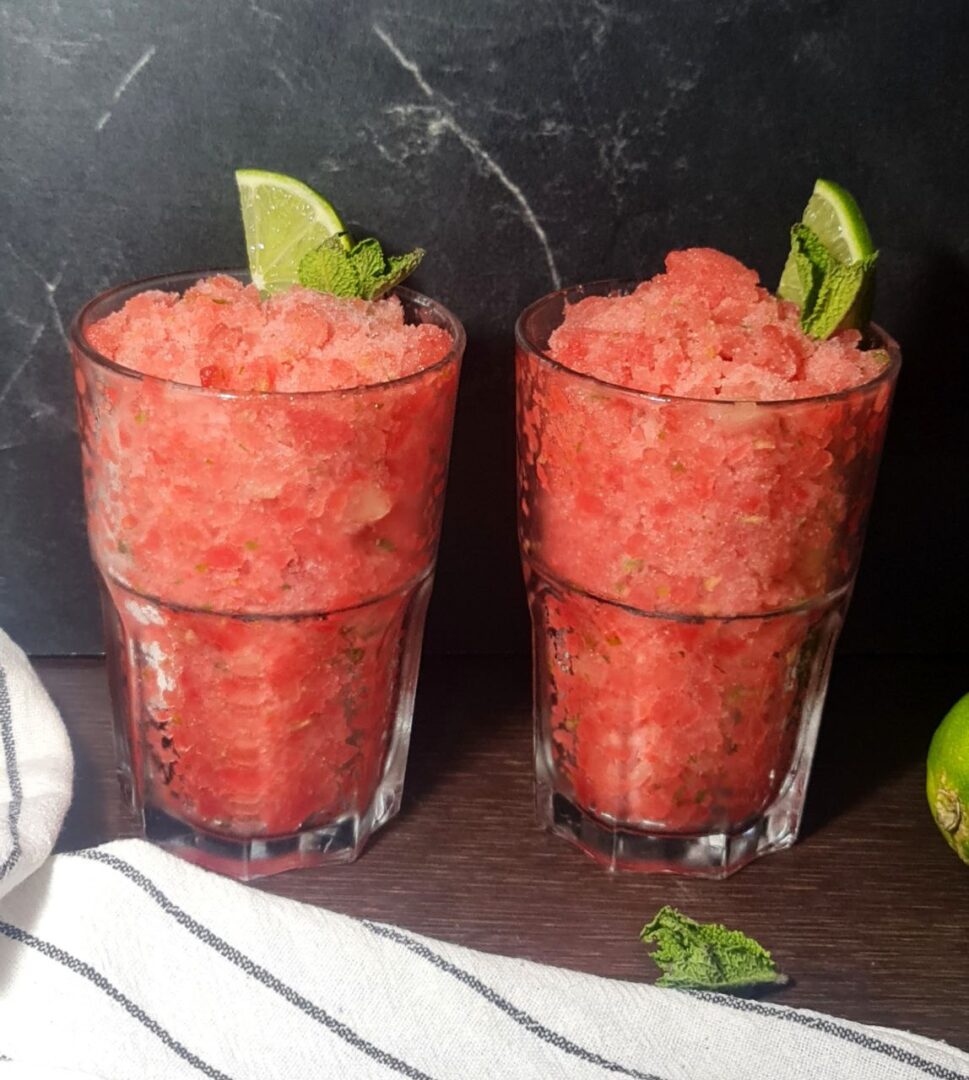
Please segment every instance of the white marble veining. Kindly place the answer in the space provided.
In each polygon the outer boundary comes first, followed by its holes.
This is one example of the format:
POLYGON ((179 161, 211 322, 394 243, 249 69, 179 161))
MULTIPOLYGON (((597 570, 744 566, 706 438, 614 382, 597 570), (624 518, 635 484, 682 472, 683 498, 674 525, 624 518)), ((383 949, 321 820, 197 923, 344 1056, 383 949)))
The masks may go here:
POLYGON ((249 0, 249 8, 251 12, 261 18, 275 22, 281 23, 284 21, 283 16, 279 13, 268 9, 256 3, 255 0, 249 0))
POLYGON ((535 235, 544 254, 552 284, 556 288, 561 288, 561 278, 547 234, 520 186, 514 182, 499 162, 485 148, 456 118, 452 104, 429 84, 416 62, 406 56, 388 32, 378 24, 374 24, 373 30, 402 68, 410 74, 423 94, 432 104, 431 110, 415 110, 408 113, 397 107, 399 113, 423 118, 432 137, 449 130, 485 170, 497 179, 512 197, 519 208, 523 220, 535 235))
POLYGON ((266 66, 292 94, 296 92, 296 88, 293 82, 282 66, 278 63, 270 62, 266 66))
POLYGON ((100 133, 109 122, 113 114, 113 108, 121 99, 142 70, 151 62, 157 50, 157 46, 153 44, 144 50, 138 59, 125 73, 115 88, 112 97, 112 107, 102 113, 95 125, 95 131, 100 133))
POLYGON ((876 304, 910 356, 878 496, 896 533, 874 525, 866 566, 904 566, 913 549, 932 552, 930 574, 918 591, 938 597, 939 615, 918 612, 913 589, 892 604, 899 618, 877 620, 876 583, 855 607, 847 647, 949 649, 961 623, 959 545, 937 540, 965 533, 963 394, 936 390, 963 386, 961 312, 969 283, 969 207, 964 197, 965 153, 954 133, 966 130, 969 101, 961 0, 923 4, 915 37, 896 0, 707 0, 664 4, 630 0, 380 0, 341 4, 331 0, 0 0, 0 624, 40 652, 98 649, 96 602, 85 544, 71 372, 64 340, 71 312, 111 283, 176 269, 240 263, 244 250, 231 171, 244 164, 292 173, 328 194, 345 218, 402 250, 418 242, 429 250, 414 285, 448 304, 468 326, 469 338, 440 566, 441 600, 429 625, 430 651, 524 648, 527 621, 516 590, 510 361, 514 318, 523 305, 561 281, 640 276, 657 271, 670 248, 703 243, 732 252, 774 282, 784 259, 788 231, 816 175, 832 175, 861 197, 883 251, 876 304), (903 484, 906 447, 931 457, 930 482, 903 484))
MULTIPOLYGON (((31 261, 13 246, 10 241, 5 240, 4 245, 11 257, 31 274, 44 288, 44 301, 49 313, 49 318, 63 343, 67 345, 67 336, 59 307, 56 298, 57 292, 63 280, 64 272, 68 264, 66 260, 62 260, 57 272, 50 279, 31 261)), ((35 345, 46 327, 41 324, 39 333, 35 330, 30 343, 31 348, 35 345)), ((31 325, 15 312, 7 312, 8 316, 22 325, 31 325)))
MULTIPOLYGON (((35 329, 32 335, 26 352, 23 357, 13 370, 0 388, 0 406, 4 403, 28 366, 35 359, 34 347, 45 329, 42 325, 35 329)), ((6 446, 2 449, 8 449, 12 446, 6 446)))

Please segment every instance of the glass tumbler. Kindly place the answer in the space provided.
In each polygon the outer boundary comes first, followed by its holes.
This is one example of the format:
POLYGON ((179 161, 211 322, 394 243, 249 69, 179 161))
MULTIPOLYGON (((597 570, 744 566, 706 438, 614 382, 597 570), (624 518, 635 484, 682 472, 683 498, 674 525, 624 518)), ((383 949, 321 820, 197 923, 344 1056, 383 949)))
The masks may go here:
POLYGON ((409 323, 432 322, 451 334, 451 349, 439 362, 407 377, 351 389, 290 393, 229 392, 168 381, 126 368, 98 354, 86 338, 90 326, 146 290, 186 290, 206 274, 181 274, 121 286, 96 297, 79 313, 71 329, 89 538, 100 581, 119 770, 123 790, 143 822, 144 836, 212 869, 246 880, 295 867, 355 859, 373 831, 394 817, 400 806, 425 616, 435 564, 464 331, 443 306, 407 289, 396 290, 409 323))
POLYGON ((900 359, 896 344, 879 330, 873 332, 886 364, 875 379, 846 391, 806 399, 764 402, 690 399, 639 392, 607 383, 559 364, 547 354, 548 338, 562 321, 565 305, 589 295, 624 295, 635 284, 606 282, 556 292, 527 307, 517 322, 517 412, 520 545, 533 630, 534 709, 538 812, 543 823, 609 868, 725 877, 758 856, 790 846, 797 837, 831 661, 855 577, 900 359))

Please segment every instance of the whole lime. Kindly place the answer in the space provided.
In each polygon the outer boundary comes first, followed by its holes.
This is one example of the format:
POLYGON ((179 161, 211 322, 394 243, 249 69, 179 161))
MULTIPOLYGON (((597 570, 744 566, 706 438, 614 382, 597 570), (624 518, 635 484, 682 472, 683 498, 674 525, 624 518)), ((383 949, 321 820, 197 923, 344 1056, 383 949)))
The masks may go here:
POLYGON ((969 863, 969 694, 965 694, 948 712, 933 736, 927 759, 927 795, 931 811, 938 826, 950 845, 964 862, 969 863))

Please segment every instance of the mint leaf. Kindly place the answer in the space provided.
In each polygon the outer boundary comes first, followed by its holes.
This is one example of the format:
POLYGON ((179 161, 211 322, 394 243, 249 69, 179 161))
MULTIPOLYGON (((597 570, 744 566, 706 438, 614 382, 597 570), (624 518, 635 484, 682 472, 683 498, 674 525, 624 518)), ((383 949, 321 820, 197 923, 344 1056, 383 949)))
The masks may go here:
POLYGON ((357 272, 362 286, 384 273, 387 261, 380 244, 375 238, 367 238, 354 245, 349 252, 349 257, 357 272))
POLYGON ((346 249, 341 237, 332 237, 304 256, 299 265, 298 274, 299 283, 309 288, 343 297, 353 297, 371 300, 379 298, 394 288, 417 268, 424 255, 423 249, 418 248, 404 255, 386 257, 379 242, 374 238, 367 238, 346 249))
POLYGON ((854 328, 861 330, 864 336, 871 321, 875 290, 875 275, 874 270, 879 253, 875 252, 860 263, 863 268, 863 280, 852 307, 843 319, 839 329, 854 328))
POLYGON ((801 289, 802 303, 802 318, 815 307, 822 280, 834 265, 835 261, 818 237, 808 226, 798 223, 791 228, 791 249, 801 289))
POLYGON ((814 266, 820 269, 825 269, 832 265, 836 264, 837 261, 814 231, 806 224, 799 222, 792 226, 791 231, 792 250, 807 257, 814 266))
POLYGON ((334 236, 323 242, 320 246, 304 255, 299 264, 298 271, 298 281, 303 286, 342 297, 355 297, 360 295, 360 277, 350 256, 344 248, 340 237, 334 236))
POLYGON ((865 326, 870 311, 872 271, 877 259, 877 252, 857 262, 843 264, 831 254, 814 231, 804 223, 797 223, 791 229, 791 253, 795 264, 802 297, 800 323, 805 333, 818 340, 826 339, 840 329, 865 326))
POLYGON ((806 333, 818 340, 827 339, 838 329, 851 309, 860 290, 864 274, 861 263, 835 265, 820 280, 814 305, 810 311, 802 310, 801 324, 806 333))
POLYGON ((425 253, 423 249, 417 248, 404 255, 390 257, 382 274, 372 279, 368 284, 369 292, 368 298, 374 299, 384 295, 399 284, 415 270, 422 260, 425 253))
POLYGON ((823 275, 821 270, 814 264, 807 252, 798 245, 792 244, 792 255, 800 287, 800 295, 804 298, 801 305, 802 310, 814 308, 821 279, 823 275))
POLYGON ((657 984, 661 986, 737 993, 758 986, 783 985, 788 981, 786 977, 778 974, 769 952, 752 939, 738 931, 729 930, 717 923, 698 923, 669 906, 664 906, 639 934, 645 944, 655 943, 657 947, 650 955, 662 972, 657 984))

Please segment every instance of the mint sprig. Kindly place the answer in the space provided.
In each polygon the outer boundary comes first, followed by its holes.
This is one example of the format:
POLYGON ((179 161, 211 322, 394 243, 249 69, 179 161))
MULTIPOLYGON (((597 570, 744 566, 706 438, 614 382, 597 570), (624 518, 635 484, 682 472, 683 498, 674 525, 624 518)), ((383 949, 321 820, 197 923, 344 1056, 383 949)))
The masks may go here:
POLYGON ((298 281, 303 286, 342 297, 353 297, 371 300, 379 298, 397 286, 417 268, 424 256, 424 250, 419 248, 402 255, 386 256, 376 238, 366 238, 347 248, 343 236, 333 236, 302 257, 298 269, 298 281))
POLYGON ((769 952, 748 936, 715 923, 698 923, 669 906, 664 906, 643 929, 640 935, 642 942, 658 946, 650 955, 662 972, 656 985, 685 989, 709 990, 730 993, 744 993, 756 988, 785 985, 789 980, 777 972, 769 952))
POLYGON ((795 263, 803 298, 800 317, 801 328, 810 336, 819 340, 828 338, 839 329, 865 327, 870 319, 872 270, 877 260, 878 252, 856 262, 844 263, 831 254, 815 232, 804 223, 796 223, 791 230, 791 253, 795 263))

